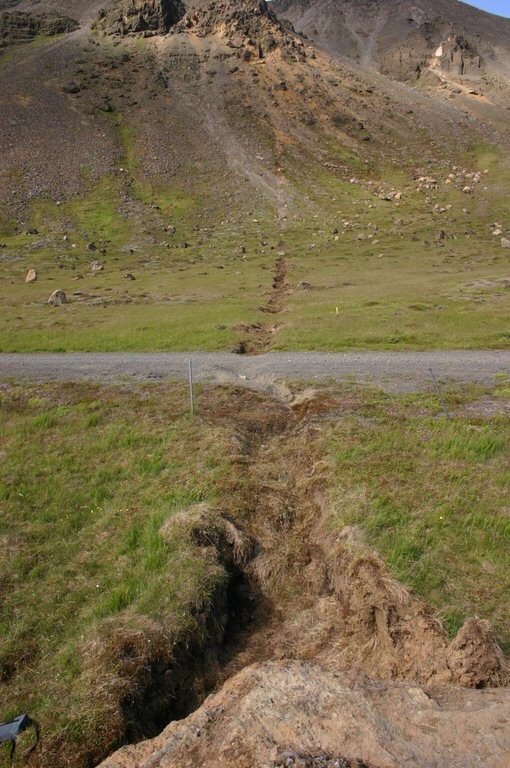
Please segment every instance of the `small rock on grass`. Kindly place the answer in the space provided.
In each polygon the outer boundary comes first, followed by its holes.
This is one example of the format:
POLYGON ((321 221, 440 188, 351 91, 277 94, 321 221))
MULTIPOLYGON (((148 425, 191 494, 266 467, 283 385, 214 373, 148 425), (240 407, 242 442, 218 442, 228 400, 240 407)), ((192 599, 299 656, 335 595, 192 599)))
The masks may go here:
POLYGON ((93 272, 98 272, 103 270, 104 266, 103 262, 96 260, 97 261, 92 261, 90 264, 90 270, 93 272))
POLYGON ((510 240, 504 237, 502 238, 501 239, 501 246, 504 248, 510 248, 510 240))
POLYGON ((35 269, 30 269, 27 274, 25 279, 25 283, 32 283, 36 281, 37 279, 37 274, 35 269))
POLYGON ((48 300, 48 304, 55 306, 63 305, 68 303, 68 301, 65 292, 60 289, 56 289, 51 295, 48 300))

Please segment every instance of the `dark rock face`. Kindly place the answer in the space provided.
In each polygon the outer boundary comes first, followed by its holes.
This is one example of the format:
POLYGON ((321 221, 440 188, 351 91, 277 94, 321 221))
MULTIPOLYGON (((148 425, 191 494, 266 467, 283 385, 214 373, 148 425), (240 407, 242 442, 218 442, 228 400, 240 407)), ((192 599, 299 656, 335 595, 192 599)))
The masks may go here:
POLYGON ((157 33, 165 33, 183 17, 186 10, 181 0, 118 0, 109 11, 101 11, 96 27, 107 34, 132 34, 148 32, 157 33))
POLYGON ((51 13, 45 13, 35 14, 27 12, 1 12, 0 17, 0 48, 5 46, 29 42, 39 36, 51 36, 76 30, 79 26, 77 21, 61 14, 51 13))
POLYGON ((432 84, 464 77, 499 76, 501 72, 507 73, 510 65, 510 20, 492 15, 455 0, 309 0, 274 0, 271 7, 280 20, 289 20, 296 29, 327 50, 347 57, 369 69, 375 69, 397 80, 411 83, 419 79, 432 84))

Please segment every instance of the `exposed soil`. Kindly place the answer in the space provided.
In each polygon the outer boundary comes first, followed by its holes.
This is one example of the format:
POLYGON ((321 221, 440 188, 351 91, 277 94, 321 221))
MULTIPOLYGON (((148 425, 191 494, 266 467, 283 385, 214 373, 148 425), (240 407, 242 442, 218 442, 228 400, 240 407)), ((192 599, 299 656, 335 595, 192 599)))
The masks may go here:
POLYGON ((272 768, 447 768, 507 768, 510 749, 510 733, 507 727, 510 698, 509 689, 470 691, 445 686, 441 691, 424 690, 414 685, 391 682, 377 682, 358 675, 326 671, 319 666, 301 662, 281 661, 248 667, 228 682, 221 691, 209 698, 199 710, 184 721, 170 724, 157 739, 120 750, 102 764, 102 768, 272 768))
POLYGON ((250 663, 270 659, 293 658, 319 661, 324 668, 362 671, 375 678, 413 680, 420 683, 449 682, 476 687, 499 684, 507 679, 503 659, 484 622, 471 618, 451 642, 428 606, 412 597, 402 586, 392 580, 380 558, 365 546, 358 530, 347 528, 340 534, 330 533, 325 522, 328 505, 328 469, 322 458, 320 419, 336 408, 332 400, 310 393, 298 398, 291 406, 239 390, 235 397, 239 402, 234 406, 239 443, 237 479, 226 495, 227 509, 233 520, 241 513, 255 542, 254 556, 246 566, 246 576, 262 600, 263 610, 256 610, 254 623, 234 640, 237 647, 221 672, 224 679, 250 663))
MULTIPOLYGON (((271 349, 273 338, 279 327, 278 323, 259 322, 254 324, 243 324, 236 329, 243 333, 234 351, 240 354, 254 355, 264 353, 271 349)), ((266 303, 260 307, 260 312, 270 315, 277 315, 285 311, 285 298, 289 289, 287 278, 287 264, 283 251, 276 261, 272 289, 266 303)), ((280 241, 279 246, 284 244, 280 241)))
MULTIPOLYGON (((194 646, 179 666, 183 693, 188 689, 191 712, 200 696, 228 681, 217 709, 210 704, 189 718, 195 738, 221 720, 216 717, 232 704, 237 714, 235 698, 244 696, 255 678, 262 680, 264 663, 275 662, 274 675, 283 674, 293 690, 289 706, 296 704, 296 698, 316 696, 298 683, 291 682, 294 668, 308 676, 305 667, 292 667, 292 660, 319 664, 322 674, 345 671, 363 681, 365 673, 373 680, 401 680, 429 686, 449 683, 476 688, 505 684, 509 681, 508 667, 485 622, 470 618, 451 642, 428 605, 416 599, 391 578, 382 561, 366 547, 358 531, 350 528, 334 534, 326 525, 328 468, 323 459, 321 419, 337 407, 333 399, 308 391, 290 405, 238 388, 203 399, 210 404, 205 416, 214 423, 235 421, 235 451, 232 470, 220 491, 227 536, 219 536, 206 507, 197 507, 184 514, 192 516, 195 545, 230 563, 231 584, 226 593, 227 602, 211 603, 208 609, 212 619, 226 609, 229 619, 218 622, 224 631, 211 636, 211 642, 198 654, 194 646)), ((271 766, 321 766, 347 768, 369 768, 380 763, 330 751, 320 742, 322 750, 281 746, 271 766)), ((138 745, 116 755, 109 766, 142 765, 153 750, 161 757, 157 747, 138 745)), ((197 741, 176 765, 214 764, 214 759, 199 755, 200 749, 216 749, 213 735, 210 742, 197 741)), ((267 761, 254 763, 242 749, 226 754, 226 765, 268 765, 267 761)), ((235 735, 222 735, 219 743, 226 749, 225 740, 235 742, 235 735)), ((251 738, 253 727, 242 727, 244 741, 251 738)), ((181 749, 171 734, 168 750, 181 749)), ((174 707, 165 712, 169 720, 178 713, 174 707)), ((270 674, 262 689, 272 686, 270 674)), ((281 696, 276 681, 274 697, 281 696)), ((249 708, 251 719, 260 715, 249 708)))

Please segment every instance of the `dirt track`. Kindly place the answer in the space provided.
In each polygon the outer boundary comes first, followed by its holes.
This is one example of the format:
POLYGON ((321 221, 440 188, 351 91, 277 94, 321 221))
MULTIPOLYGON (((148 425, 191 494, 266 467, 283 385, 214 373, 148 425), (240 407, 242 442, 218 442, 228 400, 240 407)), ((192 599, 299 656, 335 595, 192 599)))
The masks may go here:
POLYGON ((81 380, 114 382, 123 379, 149 380, 154 379, 186 379, 188 375, 188 361, 192 360, 195 381, 209 380, 227 384, 244 382, 250 387, 270 391, 280 381, 353 381, 373 384, 389 391, 419 391, 432 387, 430 368, 439 381, 491 385, 498 374, 510 374, 510 350, 455 351, 426 352, 357 352, 335 353, 307 352, 276 352, 250 357, 225 352, 163 353, 80 353, 58 354, 0 354, 0 377, 35 381, 40 380, 81 380))

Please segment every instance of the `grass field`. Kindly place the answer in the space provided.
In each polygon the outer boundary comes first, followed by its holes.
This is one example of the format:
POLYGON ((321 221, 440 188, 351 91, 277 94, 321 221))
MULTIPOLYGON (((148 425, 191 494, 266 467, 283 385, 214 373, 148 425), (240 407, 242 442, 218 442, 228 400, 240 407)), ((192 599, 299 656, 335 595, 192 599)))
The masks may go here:
MULTIPOLYGON (((45 738, 40 766, 72 758, 76 766, 98 758, 121 738, 139 738, 144 733, 132 723, 151 697, 161 705, 161 696, 179 697, 161 681, 155 691, 150 686, 158 664, 174 669, 181 654, 210 660, 207 643, 220 642, 227 615, 222 602, 228 574, 225 565, 190 534, 199 517, 209 543, 221 540, 222 519, 218 512, 194 512, 201 503, 213 510, 233 509, 231 489, 240 482, 239 443, 228 390, 211 387, 198 392, 196 418, 188 416, 186 391, 182 385, 110 386, 62 384, 29 386, 3 383, 0 390, 0 558, 3 600, 0 609, 0 704, 4 718, 26 710, 42 722, 45 738)), ((335 529, 354 524, 364 530, 369 543, 381 551, 394 575, 434 606, 453 634, 466 616, 476 614, 491 621, 501 644, 509 650, 510 634, 507 600, 510 586, 507 565, 510 534, 508 511, 508 462, 510 438, 507 421, 498 416, 476 415, 489 403, 500 407, 509 397, 508 383, 501 379, 492 392, 468 389, 444 391, 453 419, 445 419, 434 396, 388 396, 376 391, 344 387, 330 392, 334 405, 322 422, 331 501, 328 525, 335 529)), ((187 702, 194 685, 189 669, 185 692, 187 702)), ((248 528, 251 522, 240 508, 239 519, 248 528)))
POLYGON ((135 667, 148 668, 162 647, 171 648, 187 636, 199 647, 204 631, 196 617, 212 600, 226 577, 223 568, 193 547, 183 526, 169 539, 163 532, 165 523, 184 510, 203 501, 214 502, 227 459, 229 443, 221 428, 207 427, 187 416, 185 394, 182 388, 132 390, 73 386, 23 388, 1 385, 1 436, 0 522, 2 593, 0 616, 0 700, 4 718, 29 710, 43 723, 46 747, 41 762, 50 766, 60 745, 79 762, 83 750, 99 759, 107 745, 112 746, 126 727, 119 725, 119 700, 136 699, 140 681, 128 665, 130 657, 135 667))
MULTIPOLYGON (((490 619, 503 647, 510 653, 508 549, 510 545, 509 488, 510 429, 505 416, 486 417, 482 412, 470 411, 470 402, 484 396, 474 390, 450 390, 445 397, 453 418, 446 419, 436 399, 421 395, 394 397, 366 393, 361 404, 331 427, 329 449, 335 468, 335 509, 330 518, 332 528, 355 524, 365 531, 368 542, 381 553, 395 577, 434 605, 448 630, 455 634, 468 614, 490 619)), ((495 401, 505 402, 510 396, 508 384, 503 381, 495 389, 495 401)))
MULTIPOLYGON (((277 253, 286 253, 288 291, 272 344, 277 349, 352 349, 507 348, 510 338, 507 305, 509 279, 508 252, 493 233, 493 222, 505 222, 504 200, 508 183, 496 151, 477 147, 469 158, 472 170, 489 170, 467 195, 460 190, 465 177, 459 172, 449 185, 447 167, 433 190, 424 189, 407 173, 381 168, 366 169, 363 183, 349 183, 324 170, 310 177, 306 191, 289 170, 288 189, 299 191, 281 223, 271 205, 253 211, 203 212, 199 197, 180 189, 157 189, 138 178, 134 159, 129 170, 132 185, 121 172, 87 183, 87 192, 60 204, 40 198, 32 202, 22 227, 4 220, 0 254, 0 351, 230 350, 239 338, 239 325, 269 320, 260 310, 271 293, 277 253), (391 179, 402 198, 388 202, 366 184, 368 177, 391 179), (48 296, 57 288, 65 290, 69 304, 55 308, 47 305, 48 296), (27 286, 23 280, 29 268, 37 269, 38 281, 27 286), (91 262, 102 261, 103 271, 91 272, 91 262), (312 285, 308 291, 296 288, 301 281, 312 285)), ((131 156, 129 133, 120 116, 114 116, 124 139, 126 163, 131 156)))

